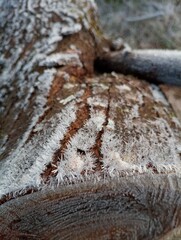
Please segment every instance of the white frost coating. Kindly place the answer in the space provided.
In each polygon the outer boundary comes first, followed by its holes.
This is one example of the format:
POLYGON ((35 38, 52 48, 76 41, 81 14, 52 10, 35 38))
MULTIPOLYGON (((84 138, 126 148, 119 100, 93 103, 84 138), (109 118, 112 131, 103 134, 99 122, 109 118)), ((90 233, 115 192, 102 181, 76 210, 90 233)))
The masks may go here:
POLYGON ((136 103, 131 110, 129 118, 130 116, 133 120, 133 118, 138 118, 139 116, 139 107, 136 103))
POLYGON ((125 141, 121 135, 121 128, 120 131, 120 136, 116 134, 112 129, 106 128, 103 135, 101 151, 103 155, 103 161, 104 171, 112 176, 118 174, 116 173, 132 174, 136 171, 140 173, 149 171, 153 172, 153 168, 147 166, 151 165, 155 167, 159 173, 164 172, 169 172, 173 171, 179 173, 181 170, 179 153, 179 146, 176 140, 172 131, 166 121, 162 119, 156 120, 145 123, 139 124, 135 127, 136 134, 133 133, 133 129, 130 129, 130 133, 125 141))
MULTIPOLYGON (((84 127, 80 129, 76 135, 72 138, 69 144, 71 148, 78 148, 84 151, 86 151, 88 150, 94 145, 97 134, 102 128, 106 117, 104 113, 102 111, 98 111, 96 112, 92 112, 89 120, 85 123, 84 127)), ((68 147, 67 150, 69 149, 68 147)))
POLYGON ((128 85, 124 84, 122 85, 115 85, 116 88, 121 92, 127 91, 131 91, 131 89, 128 85))
MULTIPOLYGON (((54 75, 56 74, 56 70, 52 68, 53 69, 49 69, 45 70, 43 74, 39 76, 39 77, 35 83, 34 82, 34 86, 36 86, 39 92, 40 93, 36 95, 35 104, 36 107, 35 107, 33 116, 29 125, 26 131, 19 142, 15 152, 12 153, 13 156, 12 157, 19 151, 24 144, 33 128, 35 126, 39 119, 43 114, 45 110, 44 107, 46 103, 48 94, 52 83, 53 78, 54 80, 54 75)), ((29 95, 28 97, 30 97, 29 95)), ((36 81, 36 78, 35 79, 36 81)))
POLYGON ((127 112, 125 114, 126 116, 123 121, 124 121, 125 125, 128 129, 132 129, 133 125, 133 119, 138 118, 139 118, 140 114, 139 116, 139 105, 135 104, 135 106, 134 104, 130 110, 127 109, 127 112))
POLYGON ((59 166, 56 171, 57 172, 57 176, 56 177, 59 183, 64 181, 64 176, 69 177, 69 179, 74 178, 80 175, 82 171, 84 166, 84 162, 81 156, 80 156, 75 152, 74 154, 70 155, 69 154, 69 159, 68 161, 61 159, 61 162, 59 166), (61 168, 60 166, 61 164, 61 168))
POLYGON ((71 123, 75 120, 77 108, 76 109, 75 103, 70 103, 72 104, 66 106, 63 111, 59 115, 58 123, 56 127, 53 131, 50 137, 49 136, 47 140, 47 135, 45 132, 45 138, 43 146, 39 146, 38 143, 32 143, 19 150, 13 158, 12 155, 8 158, 3 166, 0 170, 1 179, 0 184, 0 196, 9 192, 16 191, 23 189, 29 186, 39 187, 42 182, 41 174, 45 169, 47 164, 50 163, 55 152, 60 146, 60 142, 63 138, 67 130, 71 123), (33 150, 31 148, 34 146, 33 150))
POLYGON ((95 160, 92 154, 90 149, 94 146, 98 132, 102 130, 103 124, 105 121, 106 116, 105 115, 102 111, 95 111, 97 112, 92 111, 90 118, 85 124, 71 139, 63 155, 57 170, 58 174, 57 175, 57 179, 59 183, 63 180, 65 176, 71 179, 73 177, 80 177, 80 173, 83 171, 87 172, 88 171, 92 171, 93 169, 95 160), (84 155, 78 152, 80 151, 85 153, 84 155), (78 161, 77 163, 76 165, 76 161, 78 161))
POLYGON ((152 93, 153 97, 155 100, 155 101, 160 102, 161 102, 165 105, 168 106, 169 104, 167 100, 161 91, 159 87, 153 84, 150 86, 150 89, 152 93))
POLYGON ((54 54, 47 56, 44 60, 40 61, 39 65, 41 66, 50 67, 62 66, 66 65, 77 66, 82 67, 82 64, 77 53, 58 53, 54 54))
POLYGON ((117 166, 117 159, 115 162, 115 158, 116 156, 116 160, 119 154, 120 146, 122 143, 122 139, 117 136, 112 130, 106 129, 104 132, 102 139, 101 153, 103 154, 103 164, 104 172, 110 173, 111 177, 113 173, 117 170, 119 171, 119 169, 117 166))
POLYGON ((119 77, 117 73, 113 71, 112 73, 111 71, 111 76, 112 76, 117 79, 119 78, 119 77))
POLYGON ((43 130, 44 124, 42 123, 37 123, 35 127, 34 128, 34 132, 38 132, 42 130, 43 130))
POLYGON ((137 95, 137 97, 139 105, 142 105, 144 102, 143 98, 143 94, 139 92, 137 95))
MULTIPOLYGON (((10 115, 14 121, 18 119, 23 110, 25 114, 31 103, 31 117, 27 118, 25 126, 28 126, 25 133, 20 138, 19 143, 17 140, 17 152, 24 145, 32 129, 35 125, 40 116, 44 114, 47 95, 51 86, 52 78, 51 76, 44 80, 41 77, 41 73, 36 70, 41 59, 48 60, 62 64, 67 64, 71 61, 76 66, 82 66, 78 55, 74 53, 64 53, 57 55, 49 55, 55 53, 59 42, 61 41, 65 35, 76 33, 81 30, 83 24, 81 20, 85 16, 85 11, 95 13, 94 5, 94 1, 77 1, 68 0, 54 1, 39 0, 41 1, 27 0, 25 5, 25 0, 1 0, 0 3, 2 7, 0 13, 0 26, 3 30, 3 34, 0 34, 0 62, 3 67, 0 72, 0 92, 0 102, 2 114, 6 115, 6 105, 8 97, 12 95, 17 98, 16 104, 11 109, 10 115)), ((66 80, 68 81, 71 76, 64 74, 66 80)), ((12 152, 12 159, 16 155, 16 151, 12 152)), ((30 112, 26 113, 30 116, 30 112)))
POLYGON ((87 103, 91 106, 99 106, 105 108, 106 108, 108 104, 108 100, 106 99, 101 98, 97 96, 93 97, 89 97, 87 100, 87 103))
POLYGON ((65 99, 60 100, 59 102, 64 105, 65 105, 69 102, 75 99, 76 97, 73 95, 71 95, 65 99))
POLYGON ((172 117, 172 120, 175 125, 175 126, 180 128, 181 127, 181 123, 177 117, 172 117))
POLYGON ((107 128, 113 130, 115 129, 115 122, 111 119, 109 117, 108 121, 107 128))
POLYGON ((85 156, 82 155, 77 153, 76 151, 72 151, 67 157, 69 158, 67 159, 64 157, 62 157, 61 161, 58 167, 55 171, 57 172, 57 176, 56 177, 58 184, 64 183, 65 178, 69 177, 67 178, 70 180, 75 180, 76 178, 81 179, 82 177, 82 171, 86 177, 88 172, 90 173, 93 172, 93 168, 95 167, 95 159, 90 152, 87 152, 85 156))
MULTIPOLYGON (((76 178, 81 178, 82 171, 87 177, 87 173, 92 173, 95 166, 96 160, 94 156, 91 148, 95 145, 96 141, 97 135, 102 129, 106 119, 105 110, 108 106, 108 102, 107 98, 100 98, 97 96, 87 98, 87 103, 89 104, 91 112, 90 114, 90 118, 80 130, 71 138, 69 143, 63 155, 62 155, 60 163, 56 171, 58 176, 56 176, 58 183, 62 183, 67 176, 70 181, 76 178), (104 109, 103 111, 95 110, 97 106, 101 107, 104 109)), ((102 87, 93 85, 93 93, 96 88, 96 93, 102 92, 102 87)))
MULTIPOLYGON (((10 86, 14 86, 20 97, 19 102, 24 103, 23 99, 25 96, 26 89, 30 88, 34 89, 34 82, 29 82, 27 78, 33 71, 33 69, 42 58, 45 59, 51 53, 56 50, 57 44, 62 40, 64 35, 76 33, 81 30, 81 26, 80 19, 84 17, 85 12, 91 9, 94 14, 95 12, 95 5, 94 1, 80 1, 64 0, 55 2, 40 0, 41 1, 28 0, 26 5, 23 0, 15 1, 8 1, 8 6, 6 0, 2 0, 1 3, 2 9, 6 9, 4 11, 0 11, 0 26, 3 27, 3 34, 0 35, 0 56, 4 66, 0 75, 0 88, 10 89, 10 86), (60 19, 56 21, 52 21, 55 15, 60 19), (13 82, 18 79, 17 87, 13 82), (34 41, 34 36, 38 36, 38 40, 34 41), (8 53, 8 57, 5 57, 5 49, 8 53), (30 49, 27 44, 27 43, 30 43, 30 49), (16 41, 11 44, 11 40, 16 41), (38 14, 36 8, 38 7, 38 14), (6 24, 5 29, 3 26, 6 24)), ((0 94, 0 102, 5 102, 8 95, 6 94, 0 94)), ((15 120, 20 112, 20 106, 17 106, 14 112, 16 113, 15 120)), ((75 64, 82 65, 77 57, 78 56, 72 56, 75 60, 75 64)))
POLYGON ((109 88, 109 86, 105 84, 100 83, 99 86, 104 90, 108 90, 109 88))
POLYGON ((96 79, 96 76, 95 78, 90 80, 92 83, 93 88, 94 86, 93 90, 93 94, 96 94, 97 90, 97 89, 102 90, 108 90, 110 86, 107 84, 100 83, 98 82, 97 81, 98 81, 100 80, 96 79), (96 81, 95 83, 92 81, 96 81))
POLYGON ((180 155, 181 153, 181 144, 179 145, 178 143, 177 147, 177 151, 180 155))
POLYGON ((61 41, 63 38, 64 37, 60 36, 55 35, 54 37, 53 35, 49 41, 49 43, 50 45, 61 41))
POLYGON ((63 35, 69 35, 80 31, 82 28, 81 24, 77 23, 77 24, 72 25, 74 26, 64 26, 61 31, 63 35))
POLYGON ((50 88, 52 84, 52 82, 56 73, 56 71, 53 67, 52 69, 48 69, 44 70, 43 74, 39 76, 37 82, 36 80, 35 86, 36 86, 40 93, 36 98, 36 106, 38 105, 42 105, 44 106, 47 100, 46 99, 48 95, 50 88))
POLYGON ((67 83, 66 83, 63 85, 63 89, 69 89, 73 88, 77 86, 77 84, 67 83))
POLYGON ((126 159, 122 158, 118 152, 111 152, 110 155, 110 159, 111 163, 108 167, 106 166, 104 167, 108 168, 108 173, 109 171, 110 176, 114 176, 116 170, 117 172, 121 171, 125 173, 130 171, 134 169, 135 170, 137 169, 136 165, 132 163, 127 162, 126 159))
POLYGON ((59 101, 61 104, 65 105, 70 102, 74 100, 79 100, 77 101, 81 100, 79 98, 83 95, 84 91, 85 90, 81 90, 77 92, 73 95, 71 95, 66 98, 59 101))
MULTIPOLYGON (((50 130, 45 128, 46 133, 42 133, 44 129, 42 124, 42 131, 40 135, 35 135, 32 139, 32 143, 25 143, 28 137, 30 132, 36 124, 38 119, 45 111, 46 98, 51 86, 52 81, 57 70, 53 69, 44 71, 43 74, 36 70, 41 59, 57 64, 67 64, 73 60, 75 66, 82 66, 77 54, 71 53, 62 53, 58 55, 52 54, 56 49, 59 43, 65 35, 76 33, 81 30, 81 19, 86 18, 86 27, 90 28, 91 18, 95 12, 95 5, 94 1, 65 0, 57 1, 39 0, 41 1, 28 0, 26 5, 24 0, 9 0, 10 8, 5 11, 0 11, 0 26, 2 26, 4 32, 0 36, 0 48, 1 62, 3 62, 3 68, 0 75, 0 88, 11 90, 11 92, 17 94, 18 100, 13 110, 14 119, 17 119, 22 110, 26 111, 30 106, 30 101, 32 108, 31 116, 27 123, 29 126, 15 150, 6 158, 1 166, 0 173, 1 177, 0 186, 0 195, 33 185, 34 186, 41 184, 41 179, 40 175, 45 167, 45 164, 50 162, 54 151, 58 147, 59 142, 70 124, 75 118, 75 106, 71 105, 69 109, 65 108, 65 112, 60 115, 60 123, 52 130, 51 134, 47 134, 50 130), (91 17, 86 15, 91 10, 91 17), (37 13, 37 7, 39 8, 37 13)), ((97 117, 96 113, 96 121, 94 131, 101 130, 103 118, 100 112, 97 117)), ((88 159, 94 160, 91 154, 87 152, 84 164, 84 169, 86 166, 86 160, 89 167, 88 159)), ((70 164, 71 168, 80 171, 82 164, 70 164)), ((6 102, 8 93, 1 94, 1 102, 6 102)), ((4 7, 7 5, 7 0, 2 0, 0 4, 4 7)), ((68 81, 70 76, 66 75, 65 77, 68 81)))

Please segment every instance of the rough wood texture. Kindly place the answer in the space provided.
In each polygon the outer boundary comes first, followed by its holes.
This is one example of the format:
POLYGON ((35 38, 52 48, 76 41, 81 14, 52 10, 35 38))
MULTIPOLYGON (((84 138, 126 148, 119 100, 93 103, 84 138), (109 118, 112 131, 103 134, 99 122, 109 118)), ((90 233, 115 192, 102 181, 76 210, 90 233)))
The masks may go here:
POLYGON ((180 173, 181 169, 180 160, 180 126, 173 110, 158 87, 149 84, 133 77, 114 73, 108 74, 99 74, 94 72, 94 61, 96 57, 108 44, 101 34, 97 25, 95 6, 93 1, 40 1, 29 0, 25 1, 12 1, 11 5, 7 7, 4 0, 0 7, 4 10, 0 12, 1 42, 0 48, 1 56, 0 88, 1 92, 1 127, 0 196, 0 239, 71 239, 101 239, 157 239, 165 236, 180 226, 180 173))
POLYGON ((133 239, 145 239, 149 240, 161 238, 165 239, 170 230, 179 226, 181 219, 181 205, 180 184, 177 178, 173 175, 168 177, 164 175, 160 176, 143 175, 135 178, 119 178, 108 179, 103 182, 86 182, 60 188, 55 191, 48 189, 40 193, 36 193, 22 197, 6 203, 0 207, 0 213, 1 231, 0 235, 1 239, 84 239, 124 239, 128 240, 133 239), (177 190, 172 189, 172 185, 177 186, 177 190))
POLYGON ((161 86, 161 88, 165 95, 168 99, 171 105, 174 110, 177 117, 180 121, 181 123, 181 88, 179 88, 172 86, 163 86, 165 85, 161 86))

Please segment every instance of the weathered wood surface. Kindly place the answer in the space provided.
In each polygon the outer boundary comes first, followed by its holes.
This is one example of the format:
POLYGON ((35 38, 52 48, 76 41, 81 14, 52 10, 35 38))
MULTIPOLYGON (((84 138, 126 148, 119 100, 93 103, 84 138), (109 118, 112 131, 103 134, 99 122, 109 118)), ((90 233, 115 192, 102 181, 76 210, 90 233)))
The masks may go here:
POLYGON ((173 86, 169 86, 163 85, 162 84, 161 89, 167 98, 169 102, 174 110, 175 113, 177 117, 180 121, 181 123, 181 88, 180 88, 173 86))
POLYGON ((0 21, 1 30, 0 63, 1 115, 0 119, 1 129, 0 196, 0 239, 162 239, 176 228, 179 235, 181 202, 180 169, 180 125, 171 106, 158 87, 149 84, 133 77, 114 73, 108 74, 99 74, 94 72, 94 61, 99 53, 108 46, 101 34, 97 25, 95 6, 93 1, 38 1, 12 1, 11 5, 7 7, 4 0, 1 4, 0 21))
POLYGON ((180 190, 180 181, 174 176, 154 176, 148 175, 137 176, 136 178, 116 178, 108 179, 103 182, 95 182, 95 180, 62 187, 55 190, 47 189, 40 194, 39 192, 10 201, 1 209, 0 216, 4 216, 1 222, 1 239, 102 239, 151 239, 167 239, 169 240, 173 238, 165 238, 170 231, 178 226, 181 219, 181 208, 180 210, 181 199, 180 192, 173 190, 172 184, 180 190))

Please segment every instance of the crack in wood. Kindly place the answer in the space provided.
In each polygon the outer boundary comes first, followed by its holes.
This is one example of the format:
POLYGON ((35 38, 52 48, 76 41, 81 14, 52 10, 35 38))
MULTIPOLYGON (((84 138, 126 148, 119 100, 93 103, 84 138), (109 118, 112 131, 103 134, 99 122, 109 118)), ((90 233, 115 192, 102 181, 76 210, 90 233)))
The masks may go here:
POLYGON ((82 95, 82 100, 78 103, 77 104, 78 108, 77 117, 75 121, 71 124, 63 140, 60 142, 60 146, 61 146, 54 154, 53 161, 47 165, 45 170, 42 174, 41 176, 44 182, 47 183, 50 179, 50 177, 54 177, 57 175, 54 172, 56 169, 60 160, 63 156, 66 149, 67 149, 67 145, 70 141, 71 138, 83 127, 85 123, 88 119, 90 114, 89 106, 87 102, 88 97, 90 97, 92 92, 91 87, 90 85, 86 83, 86 90, 83 96, 82 95), (80 105, 85 104, 82 106, 80 105))
POLYGON ((97 136, 95 145, 93 146, 91 150, 93 151, 95 156, 96 156, 97 159, 95 165, 95 169, 93 170, 97 171, 101 171, 103 168, 103 161, 102 163, 103 156, 101 152, 102 141, 102 137, 104 133, 104 128, 108 125, 109 115, 110 108, 111 96, 111 88, 113 83, 111 82, 109 85, 109 87, 107 91, 108 100, 107 107, 105 110, 105 115, 106 117, 102 127, 101 132, 100 130, 97 136))

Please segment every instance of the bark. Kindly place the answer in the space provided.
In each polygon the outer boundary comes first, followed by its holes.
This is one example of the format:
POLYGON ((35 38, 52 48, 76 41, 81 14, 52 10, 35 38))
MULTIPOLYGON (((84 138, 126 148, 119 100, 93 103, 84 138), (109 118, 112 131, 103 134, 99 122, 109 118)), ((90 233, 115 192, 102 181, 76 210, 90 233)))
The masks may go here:
POLYGON ((25 0, 12 2, 8 7, 3 0, 1 4, 0 23, 1 41, 0 50, 1 54, 0 87, 1 115, 0 120, 1 128, 0 137, 1 141, 0 182, 0 239, 160 239, 179 234, 181 206, 180 161, 180 124, 173 109, 159 88, 144 81, 131 76, 126 76, 113 72, 109 74, 99 74, 94 69, 94 60, 106 50, 109 50, 109 43, 105 38, 99 28, 96 12, 96 7, 93 1, 62 1, 25 0))
POLYGON ((167 84, 181 86, 181 51, 175 50, 150 50, 133 50, 117 52, 113 53, 109 53, 97 60, 97 67, 103 71, 114 71, 128 75, 131 74, 149 81, 153 83, 165 83, 167 84))

